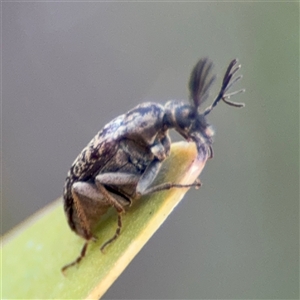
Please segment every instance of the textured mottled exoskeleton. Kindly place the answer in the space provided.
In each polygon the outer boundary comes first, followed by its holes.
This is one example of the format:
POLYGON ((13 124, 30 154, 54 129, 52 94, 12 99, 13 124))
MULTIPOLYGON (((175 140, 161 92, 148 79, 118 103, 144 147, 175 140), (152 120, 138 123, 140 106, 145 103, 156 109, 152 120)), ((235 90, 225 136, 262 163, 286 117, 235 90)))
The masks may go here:
POLYGON ((179 188, 199 185, 198 181, 190 185, 182 185, 174 183, 163 183, 157 186, 151 186, 160 169, 162 163, 169 154, 171 141, 168 133, 169 129, 174 129, 187 140, 195 143, 199 154, 204 152, 212 156, 212 140, 213 132, 206 120, 206 116, 221 100, 230 105, 240 108, 244 105, 229 101, 229 97, 242 91, 227 93, 228 89, 242 77, 232 77, 240 68, 235 59, 230 63, 224 76, 220 91, 212 105, 201 112, 199 107, 208 96, 208 91, 216 76, 211 76, 212 62, 205 58, 199 60, 192 71, 189 83, 190 103, 186 103, 182 101, 170 101, 163 105, 155 103, 142 103, 126 113, 116 118, 109 123, 92 139, 75 160, 68 173, 64 188, 64 208, 70 228, 86 240, 79 257, 73 262, 64 267, 63 271, 69 267, 78 263, 85 255, 89 241, 94 239, 93 228, 110 207, 114 207, 118 215, 118 226, 114 236, 102 246, 101 250, 119 236, 122 225, 121 215, 124 211, 125 207, 130 205, 132 200, 144 195, 175 187, 179 188))

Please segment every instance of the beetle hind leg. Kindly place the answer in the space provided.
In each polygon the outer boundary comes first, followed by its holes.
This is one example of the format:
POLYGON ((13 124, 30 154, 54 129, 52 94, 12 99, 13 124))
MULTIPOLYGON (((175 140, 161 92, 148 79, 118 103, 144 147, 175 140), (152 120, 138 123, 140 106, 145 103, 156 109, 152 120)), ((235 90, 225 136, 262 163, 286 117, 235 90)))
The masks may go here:
POLYGON ((120 235, 122 224, 121 214, 125 211, 123 206, 129 205, 130 202, 118 195, 113 194, 106 189, 103 185, 96 180, 96 184, 87 182, 77 182, 72 185, 72 194, 74 202, 74 208, 72 216, 72 221, 75 225, 75 232, 80 236, 86 240, 82 248, 79 256, 73 261, 62 268, 63 274, 68 268, 79 264, 86 254, 89 242, 97 239, 92 233, 102 216, 107 212, 110 207, 114 207, 118 214, 118 225, 114 236, 106 242, 104 244, 101 248, 102 251, 106 246, 113 241, 120 235))
POLYGON ((82 249, 79 256, 72 262, 64 266, 61 270, 64 275, 65 275, 65 271, 69 268, 78 264, 79 264, 81 260, 85 257, 87 249, 89 242, 90 241, 86 241, 82 248, 82 249))

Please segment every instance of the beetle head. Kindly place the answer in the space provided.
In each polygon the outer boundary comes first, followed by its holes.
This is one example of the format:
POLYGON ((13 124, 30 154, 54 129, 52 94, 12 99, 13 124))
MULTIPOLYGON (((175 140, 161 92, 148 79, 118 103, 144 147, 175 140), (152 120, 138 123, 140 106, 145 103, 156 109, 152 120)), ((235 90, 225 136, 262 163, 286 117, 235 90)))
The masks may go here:
POLYGON ((212 138, 214 133, 211 127, 207 122, 206 115, 210 113, 220 100, 224 101, 227 104, 236 107, 243 107, 244 104, 229 101, 230 96, 243 92, 245 90, 241 90, 231 93, 226 93, 233 84, 243 77, 239 76, 233 79, 233 75, 239 70, 240 65, 237 65, 237 60, 231 61, 224 76, 220 92, 212 104, 203 111, 200 110, 200 106, 208 97, 210 88, 216 77, 211 75, 211 71, 213 66, 212 62, 208 58, 203 58, 198 61, 191 73, 189 84, 190 98, 190 102, 189 104, 179 101, 175 101, 173 100, 166 103, 165 108, 165 124, 167 124, 168 128, 173 128, 186 139, 194 141, 196 144, 198 151, 206 144, 210 146, 212 142, 212 138))

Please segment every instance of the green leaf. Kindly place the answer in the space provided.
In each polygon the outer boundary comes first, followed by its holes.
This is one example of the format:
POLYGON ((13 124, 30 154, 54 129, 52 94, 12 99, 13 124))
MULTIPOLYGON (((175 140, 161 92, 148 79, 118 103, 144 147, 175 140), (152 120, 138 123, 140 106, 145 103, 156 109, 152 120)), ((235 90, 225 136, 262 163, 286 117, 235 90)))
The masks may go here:
MULTIPOLYGON (((138 200, 128 209, 123 217, 123 225, 120 237, 106 248, 104 255, 99 249, 102 244, 114 235, 116 228, 117 215, 112 208, 102 219, 95 234, 98 238, 97 242, 91 242, 88 248, 86 256, 79 265, 67 269, 65 277, 61 272, 61 267, 72 261, 78 256, 83 245, 84 241, 70 230, 66 221, 62 205, 62 198, 37 213, 3 238, 1 250, 2 262, 1 270, 2 298, 39 299, 43 298, 54 299, 98 299, 102 296, 159 227, 183 197, 188 189, 176 188, 170 190, 156 193, 138 200)), ((202 170, 207 159, 207 153, 197 159, 196 150, 193 143, 180 142, 172 144, 171 155, 165 162, 157 180, 159 182, 193 183, 202 170)))

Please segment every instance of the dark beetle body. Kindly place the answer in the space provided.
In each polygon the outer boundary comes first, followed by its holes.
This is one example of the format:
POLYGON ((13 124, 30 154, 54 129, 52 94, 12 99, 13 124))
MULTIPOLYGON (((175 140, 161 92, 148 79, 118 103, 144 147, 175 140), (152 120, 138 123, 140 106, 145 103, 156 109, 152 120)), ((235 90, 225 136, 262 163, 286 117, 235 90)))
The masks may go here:
MULTIPOLYGON (((225 94, 230 87, 241 77, 231 79, 240 66, 236 66, 237 61, 233 60, 226 71, 219 94, 211 106, 201 112, 198 108, 208 96, 208 90, 215 78, 209 74, 213 64, 207 59, 201 59, 193 69, 189 84, 191 102, 187 103, 180 101, 168 101, 165 106, 150 102, 141 104, 110 122, 95 136, 74 161, 67 175, 64 188, 64 208, 70 228, 89 242, 93 237, 93 228, 110 207, 114 206, 118 213, 118 228, 114 237, 106 243, 102 248, 115 239, 120 233, 121 225, 121 214, 126 206, 130 205, 132 200, 142 195, 148 194, 173 187, 183 187, 197 185, 197 183, 189 185, 181 185, 173 183, 163 184, 152 188, 151 185, 157 174, 163 161, 169 156, 171 141, 168 133, 170 129, 174 129, 186 139, 195 143, 199 154, 204 151, 211 154, 211 148, 213 132, 207 123, 206 116, 220 100, 230 105, 241 107, 241 105, 228 100, 231 95, 238 93, 225 94)), ((86 242, 79 257, 73 262, 63 268, 63 270, 79 262, 85 255, 87 244, 86 242)))
MULTIPOLYGON (((68 174, 65 184, 64 193, 65 209, 70 227, 74 231, 79 233, 80 229, 76 227, 76 223, 73 218, 78 219, 76 212, 73 208, 73 200, 71 190, 73 183, 77 181, 85 181, 94 182, 96 175, 108 172, 123 172, 137 174, 141 175, 149 164, 155 158, 150 149, 151 145, 156 145, 161 144, 163 150, 160 156, 164 158, 168 156, 170 151, 170 139, 163 125, 164 115, 164 106, 154 103, 143 103, 128 112, 116 118, 107 124, 90 142, 79 155, 74 162, 68 174)), ((122 195, 126 201, 130 204, 130 200, 134 195, 134 189, 130 186, 107 186, 108 189, 122 195)), ((107 204, 107 209, 111 206, 107 204)))

